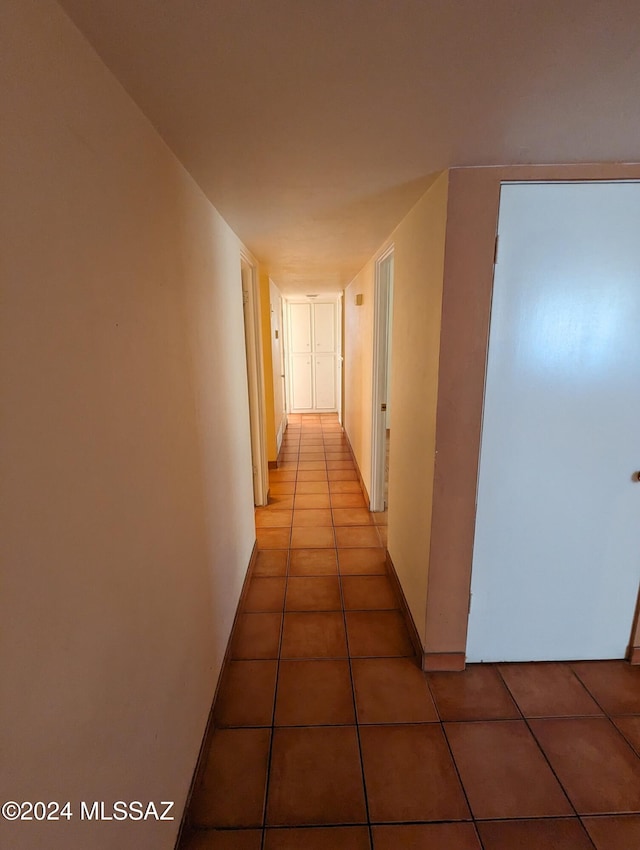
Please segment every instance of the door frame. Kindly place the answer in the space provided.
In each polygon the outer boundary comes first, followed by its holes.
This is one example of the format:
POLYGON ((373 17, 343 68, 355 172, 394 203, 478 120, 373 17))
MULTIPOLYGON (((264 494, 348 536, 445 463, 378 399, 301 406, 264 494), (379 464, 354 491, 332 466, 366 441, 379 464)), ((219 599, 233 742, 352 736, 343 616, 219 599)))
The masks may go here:
POLYGON ((254 502, 256 506, 266 505, 268 496, 268 470, 266 436, 266 420, 262 337, 260 315, 260 294, 256 261, 246 249, 241 248, 240 255, 241 281, 244 318, 249 410, 253 479, 254 502))
POLYGON ((387 369, 388 363, 388 339, 390 278, 384 264, 394 256, 395 245, 391 242, 377 257, 375 261, 373 340, 373 371, 371 434, 371 479, 370 512, 381 512, 385 510, 384 486, 385 482, 386 448, 386 412, 388 381, 387 369))

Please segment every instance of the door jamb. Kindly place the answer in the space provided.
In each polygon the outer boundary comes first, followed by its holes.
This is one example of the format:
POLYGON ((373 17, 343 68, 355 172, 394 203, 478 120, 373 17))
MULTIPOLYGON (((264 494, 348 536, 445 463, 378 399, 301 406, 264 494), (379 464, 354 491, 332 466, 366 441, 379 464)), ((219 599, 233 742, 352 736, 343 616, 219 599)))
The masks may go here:
POLYGON ((252 456, 254 501, 256 506, 267 505, 268 489, 268 470, 266 440, 266 422, 264 376, 264 368, 262 354, 262 338, 260 316, 260 295, 256 261, 245 249, 241 249, 241 277, 245 318, 245 343, 246 349, 250 427, 252 456))
POLYGON ((374 309, 372 414, 371 425, 371 480, 370 511, 379 512, 385 510, 384 487, 386 444, 386 413, 381 407, 387 403, 387 373, 388 351, 387 329, 389 318, 389 304, 388 297, 390 281, 384 265, 394 253, 393 242, 379 254, 375 262, 374 309))

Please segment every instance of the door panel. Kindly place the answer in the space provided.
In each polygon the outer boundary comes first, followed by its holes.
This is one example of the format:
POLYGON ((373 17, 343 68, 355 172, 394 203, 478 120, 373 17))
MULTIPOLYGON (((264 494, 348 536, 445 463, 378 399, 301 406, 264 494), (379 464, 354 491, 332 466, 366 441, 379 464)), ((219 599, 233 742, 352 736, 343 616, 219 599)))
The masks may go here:
POLYGON ((318 353, 334 353, 336 346, 336 305, 333 303, 319 303, 313 305, 313 318, 314 338, 315 342, 314 351, 318 353))
POLYGON ((315 355, 315 407, 318 409, 333 410, 336 406, 336 397, 335 386, 336 382, 335 371, 335 356, 331 354, 325 355, 315 355))
POLYGON ((631 479, 640 462, 640 184, 589 184, 527 184, 503 186, 500 203, 498 260, 495 273, 480 466, 467 656, 470 661, 513 661, 624 657, 629 641, 640 576, 640 484, 631 479))
POLYGON ((311 305, 306 303, 292 303, 290 306, 290 315, 291 337, 290 339, 291 351, 295 353, 304 353, 311 352, 312 348, 311 341, 311 305))
POLYGON ((295 410, 309 410, 313 408, 312 384, 312 356, 308 354, 293 354, 291 358, 292 371, 291 378, 292 400, 292 408, 295 410))

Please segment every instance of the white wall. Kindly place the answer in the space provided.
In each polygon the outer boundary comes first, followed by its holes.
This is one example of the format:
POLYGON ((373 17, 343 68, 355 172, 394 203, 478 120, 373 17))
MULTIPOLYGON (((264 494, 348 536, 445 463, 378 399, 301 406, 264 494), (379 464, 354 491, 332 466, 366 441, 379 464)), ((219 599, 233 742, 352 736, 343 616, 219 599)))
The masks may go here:
MULTIPOLYGON (((6 0, 0 48, 4 60, 1 235, 3 306, 1 394, 5 405, 2 422, 2 687, 0 730, 3 767, 0 797, 19 800, 130 800, 175 800, 178 819, 187 793, 254 538, 249 437, 238 240, 64 14, 50 0, 6 0)), ((82 823, 76 818, 52 824, 0 822, 1 846, 19 850, 71 848, 157 850, 173 847, 178 824, 82 823)))

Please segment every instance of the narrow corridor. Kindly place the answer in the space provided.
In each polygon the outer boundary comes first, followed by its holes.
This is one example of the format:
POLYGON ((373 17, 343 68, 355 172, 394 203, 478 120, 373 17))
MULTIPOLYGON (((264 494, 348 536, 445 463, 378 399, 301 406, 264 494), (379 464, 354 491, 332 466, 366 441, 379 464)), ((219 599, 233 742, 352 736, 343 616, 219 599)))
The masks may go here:
POLYGON ((345 437, 334 415, 290 416, 277 470, 271 472, 270 506, 255 511, 259 552, 241 603, 225 674, 219 691, 203 770, 192 800, 182 847, 186 850, 524 850, 635 850, 640 844, 640 670, 622 662, 474 665, 462 673, 421 673, 385 561, 386 515, 369 514, 345 437))

